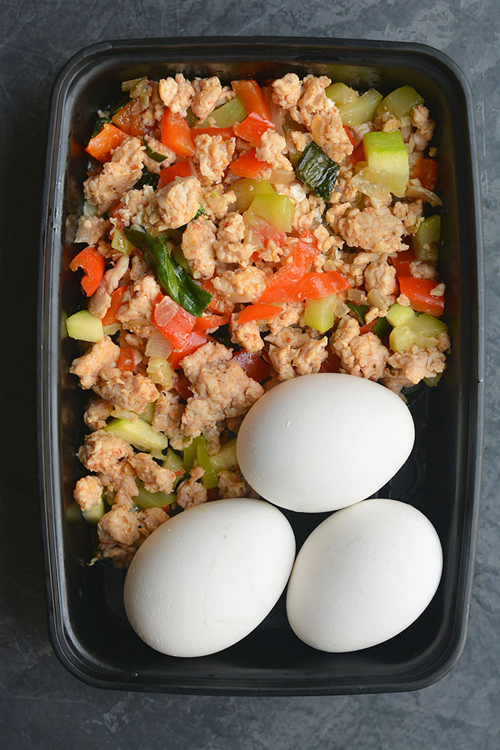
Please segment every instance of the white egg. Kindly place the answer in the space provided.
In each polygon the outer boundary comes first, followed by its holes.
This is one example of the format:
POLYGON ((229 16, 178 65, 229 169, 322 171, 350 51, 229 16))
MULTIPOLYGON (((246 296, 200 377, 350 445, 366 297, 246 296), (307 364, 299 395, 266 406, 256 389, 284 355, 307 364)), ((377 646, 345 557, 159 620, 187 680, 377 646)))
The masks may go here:
POLYGON ((263 497, 280 507, 303 512, 324 512, 348 506, 368 497, 385 485, 396 473, 407 459, 413 447, 415 434, 412 416, 403 401, 388 389, 372 381, 343 374, 318 374, 304 376, 284 382, 273 388, 254 404, 243 420, 237 439, 237 453, 239 465, 247 482, 263 497))
POLYGON ((370 647, 388 640, 405 629, 420 616, 432 599, 438 587, 442 570, 442 550, 438 535, 429 520, 418 510, 399 501, 384 499, 370 499, 339 511, 318 526, 307 539, 297 557, 287 591, 287 614, 292 629, 301 640, 314 648, 328 652, 350 652, 370 647))
POLYGON ((289 522, 278 509, 262 501, 244 498, 219 500, 186 510, 159 527, 142 545, 133 559, 125 581, 124 600, 128 618, 136 633, 152 648, 171 656, 196 657, 211 654, 233 645, 254 630, 271 610, 286 586, 295 557, 295 538, 289 522))

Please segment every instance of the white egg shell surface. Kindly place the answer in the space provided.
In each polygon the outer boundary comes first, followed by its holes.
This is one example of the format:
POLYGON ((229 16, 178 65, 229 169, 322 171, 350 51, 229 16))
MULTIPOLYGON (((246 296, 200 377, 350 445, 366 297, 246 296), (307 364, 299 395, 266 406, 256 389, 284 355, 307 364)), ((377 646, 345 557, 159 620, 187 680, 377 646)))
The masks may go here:
POLYGON ((442 570, 442 550, 438 535, 429 520, 417 509, 398 501, 386 499, 371 499, 339 511, 328 518, 311 533, 298 554, 287 591, 287 615, 292 629, 301 640, 316 649, 328 652, 350 652, 370 647, 386 641, 404 630, 420 616, 432 599, 438 587, 442 570))
POLYGON ((401 399, 388 389, 372 381, 350 375, 326 373, 299 377, 276 386, 255 403, 244 418, 237 438, 237 455, 240 468, 249 485, 270 502, 287 509, 304 512, 324 512, 345 507, 367 498, 386 484, 397 472, 407 459, 413 447, 415 436, 414 424, 410 411, 401 399))
POLYGON ((295 538, 289 522, 279 510, 266 502, 253 499, 239 498, 219 500, 185 510, 155 530, 134 556, 125 581, 124 599, 127 616, 136 633, 151 647, 165 654, 182 657, 198 657, 214 653, 235 644, 256 628, 272 609, 286 586, 295 557, 295 538))

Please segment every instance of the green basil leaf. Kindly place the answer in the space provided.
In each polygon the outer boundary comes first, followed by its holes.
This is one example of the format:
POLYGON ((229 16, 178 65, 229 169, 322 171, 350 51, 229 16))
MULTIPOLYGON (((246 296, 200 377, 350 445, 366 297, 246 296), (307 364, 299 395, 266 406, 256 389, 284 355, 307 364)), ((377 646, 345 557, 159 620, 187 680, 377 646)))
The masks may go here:
POLYGON ((339 169, 339 164, 329 159, 320 147, 312 141, 304 150, 296 166, 296 177, 312 190, 316 196, 325 200, 329 200, 336 182, 339 169))

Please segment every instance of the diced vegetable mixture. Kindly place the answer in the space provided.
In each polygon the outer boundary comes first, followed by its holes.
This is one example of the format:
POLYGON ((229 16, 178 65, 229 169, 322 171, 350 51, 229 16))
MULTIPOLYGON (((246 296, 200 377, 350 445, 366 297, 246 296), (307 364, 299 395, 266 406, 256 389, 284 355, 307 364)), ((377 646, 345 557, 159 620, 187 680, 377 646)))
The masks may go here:
POLYGON ((92 391, 84 417, 88 432, 77 456, 88 473, 78 480, 73 495, 86 520, 97 525, 98 555, 126 567, 144 539, 175 512, 218 498, 253 495, 237 467, 236 438, 244 414, 266 392, 281 381, 315 372, 341 372, 378 381, 398 394, 423 380, 434 386, 443 372, 450 341, 444 321, 445 286, 438 277, 440 226, 436 148, 431 145, 435 126, 421 95, 407 84, 384 96, 374 89, 362 92, 323 76, 289 74, 271 81, 239 80, 224 85, 217 77, 188 79, 180 74, 157 81, 141 78, 121 84, 129 99, 111 111, 100 111, 87 151, 90 159, 76 241, 82 245, 69 266, 78 275, 89 305, 67 319, 68 335, 81 343, 81 355, 70 365, 82 388, 92 391))

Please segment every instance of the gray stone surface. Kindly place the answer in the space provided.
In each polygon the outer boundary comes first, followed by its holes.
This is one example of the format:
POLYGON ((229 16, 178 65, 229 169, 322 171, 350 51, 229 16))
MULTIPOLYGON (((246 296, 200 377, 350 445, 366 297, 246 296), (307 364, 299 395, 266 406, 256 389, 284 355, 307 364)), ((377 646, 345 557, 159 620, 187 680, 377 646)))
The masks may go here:
POLYGON ((497 750, 500 746, 500 502, 500 442, 498 428, 500 413, 500 346, 499 306, 500 164, 500 13, 498 0, 421 0, 412 4, 404 0, 312 0, 308 5, 301 0, 249 0, 242 5, 222 0, 132 0, 89 2, 45 0, 3 0, 0 29, 1 207, 2 284, 2 359, 10 364, 2 390, 2 494, 0 644, 0 747, 16 750, 82 748, 174 748, 178 750, 261 750, 320 750, 335 748, 418 750, 427 747, 442 750, 497 750), (102 39, 222 34, 233 35, 274 34, 343 37, 424 42, 444 51, 460 65, 471 82, 475 97, 483 199, 487 281, 487 399, 485 465, 476 573, 468 642, 462 660, 442 681, 417 693, 371 696, 274 699, 191 697, 100 691, 78 681, 61 666, 51 648, 46 629, 36 475, 36 430, 34 416, 34 387, 38 222, 45 153, 48 95, 58 69, 76 50, 102 39))

